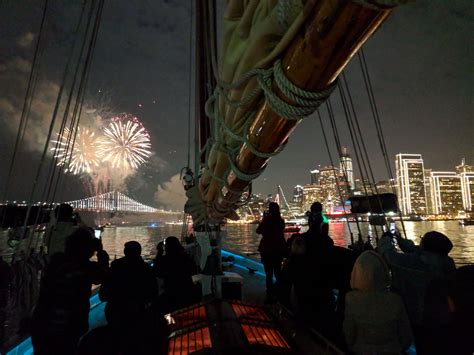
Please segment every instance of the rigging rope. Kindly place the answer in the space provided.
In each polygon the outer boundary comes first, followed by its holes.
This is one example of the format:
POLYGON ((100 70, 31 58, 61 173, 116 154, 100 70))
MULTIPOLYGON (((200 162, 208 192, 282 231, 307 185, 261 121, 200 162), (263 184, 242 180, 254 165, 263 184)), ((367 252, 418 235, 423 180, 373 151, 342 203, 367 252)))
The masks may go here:
POLYGON ((192 70, 193 50, 192 52, 193 46, 193 2, 190 2, 190 13, 189 38, 189 47, 188 70, 188 110, 187 114, 188 118, 187 135, 188 146, 187 153, 187 167, 190 168, 191 144, 191 114, 192 94, 193 90, 192 81, 192 70))
MULTIPOLYGON (((363 48, 362 47, 358 53, 359 61, 364 80, 365 86, 367 91, 375 125, 377 130, 377 135, 379 140, 379 144, 383 155, 386 168, 388 174, 390 179, 389 184, 391 187, 392 191, 396 196, 396 190, 394 185, 392 185, 394 178, 389 158, 388 151, 386 145, 383 131, 379 113, 374 94, 373 89, 363 48)), ((406 231, 401 210, 398 205, 398 198, 397 201, 398 212, 402 226, 405 238, 407 238, 406 231)))
MULTIPOLYGON (((334 169, 333 170, 335 180, 338 192, 346 219, 347 225, 350 235, 351 240, 351 244, 354 244, 354 240, 352 231, 350 226, 349 221, 345 207, 344 201, 341 193, 339 185, 337 182, 337 177, 335 172, 335 168, 327 137, 319 109, 316 111, 320 123, 321 129, 326 147, 330 162, 334 169)), ((357 218, 356 219, 356 223, 359 235, 361 235, 361 230, 357 218)), ((328 110, 328 115, 331 116, 331 114, 329 111, 329 106, 327 106, 328 110)), ((344 174, 344 178, 347 180, 345 173, 344 174)), ((329 120, 332 122, 332 119, 329 120)))
MULTIPOLYGON (((340 83, 338 86, 340 97, 343 107, 346 121, 349 131, 354 150, 357 163, 361 177, 363 187, 367 201, 370 207, 369 193, 365 181, 368 181, 371 192, 373 195, 372 186, 368 177, 368 173, 367 168, 362 152, 361 147, 358 136, 355 131, 354 124, 344 91, 340 83)), ((378 237, 378 232, 375 227, 376 237, 378 237)))
MULTIPOLYGON (((87 33, 92 16, 93 7, 91 3, 89 14, 87 21, 86 29, 77 60, 76 67, 70 89, 60 128, 58 135, 58 138, 53 149, 56 152, 61 143, 61 138, 64 134, 69 113, 69 110, 79 70, 87 38, 87 33)), ((49 183, 43 193, 42 201, 47 201, 50 195, 53 184, 58 166, 59 155, 56 153, 50 163, 48 178, 49 183)), ((75 32, 76 35, 79 32, 85 8, 85 2, 84 2, 75 32)), ((69 130, 69 136, 73 133, 74 125, 73 127, 74 119, 73 115, 69 130)), ((70 137, 68 137, 65 155, 67 158, 69 151, 70 137)), ((56 181, 59 181, 59 177, 63 169, 60 167, 56 181)), ((62 164, 67 167, 68 165, 62 164)), ((74 43, 74 48, 76 43, 74 43)))
POLYGON ((352 98, 348 85, 345 74, 343 72, 342 79, 343 77, 343 82, 345 86, 349 100, 350 105, 357 130, 358 134, 359 134, 362 145, 364 155, 367 162, 368 172, 369 170, 371 180, 377 199, 380 209, 384 215, 385 223, 388 227, 385 214, 378 190, 373 171, 370 161, 367 149, 366 148, 365 141, 362 134, 360 127, 358 118, 352 98))
MULTIPOLYGON (((51 200, 53 202, 62 176, 65 176, 64 171, 64 167, 69 167, 72 159, 73 151, 77 137, 79 124, 80 122, 85 95, 95 49, 101 21, 103 9, 105 1, 101 0, 99 3, 90 40, 85 62, 84 64, 76 99, 71 125, 73 129, 74 135, 72 143, 68 142, 68 150, 70 146, 69 160, 61 168, 60 172, 51 200), (73 122, 75 122, 75 127, 72 126, 73 122)), ((65 184, 63 183, 61 191, 61 196, 63 191, 65 184)))
POLYGON ((6 201, 8 197, 9 187, 11 182, 12 174, 14 168, 19 147, 23 139, 25 130, 27 125, 32 102, 34 97, 34 93, 36 88, 36 83, 38 68, 42 53, 43 46, 41 44, 45 26, 45 22, 48 6, 48 0, 45 0, 37 42, 36 43, 31 69, 29 77, 19 126, 13 152, 9 166, 3 198, 6 201))
MULTIPOLYGON (((51 138, 60 104, 66 80, 72 60, 75 46, 77 41, 77 37, 75 37, 63 74, 62 80, 52 117, 51 121, 40 162, 34 179, 28 204, 28 207, 24 223, 23 230, 23 234, 22 239, 26 236, 27 230, 27 225, 31 214, 31 210, 33 202, 33 199, 44 162, 46 157, 46 155, 51 138)), ((98 13, 96 19, 97 24, 100 24, 100 17, 103 6, 103 0, 101 0, 99 3, 98 13)), ((31 244, 31 238, 29 239, 28 250, 31 244)), ((94 39, 90 42, 95 44, 94 39)), ((63 120, 65 119, 63 116, 63 120)), ((51 181, 48 183, 52 183, 51 181)))
POLYGON ((287 119, 299 121, 314 112, 329 96, 335 87, 336 83, 323 90, 317 91, 304 90, 291 82, 283 72, 281 60, 276 60, 273 66, 267 69, 253 69, 243 75, 241 79, 232 84, 223 84, 228 90, 239 87, 256 75, 259 86, 248 95, 237 101, 231 101, 227 95, 227 90, 223 89, 221 81, 216 77, 217 87, 213 94, 206 104, 206 113, 214 124, 214 133, 211 138, 213 143, 217 145, 227 155, 231 169, 240 180, 247 181, 253 180, 262 174, 267 165, 252 173, 245 173, 237 167, 235 159, 240 146, 233 148, 227 147, 219 136, 221 127, 232 138, 249 149, 254 155, 264 158, 269 158, 279 153, 284 149, 285 145, 280 146, 275 152, 262 152, 255 148, 248 140, 248 130, 255 113, 251 111, 246 115, 240 134, 236 132, 234 128, 229 127, 224 118, 219 114, 218 103, 219 97, 223 97, 226 103, 230 103, 234 107, 244 107, 262 93, 272 110, 280 116, 287 119), (294 102, 294 104, 288 103, 275 94, 272 85, 274 81, 278 89, 294 102))

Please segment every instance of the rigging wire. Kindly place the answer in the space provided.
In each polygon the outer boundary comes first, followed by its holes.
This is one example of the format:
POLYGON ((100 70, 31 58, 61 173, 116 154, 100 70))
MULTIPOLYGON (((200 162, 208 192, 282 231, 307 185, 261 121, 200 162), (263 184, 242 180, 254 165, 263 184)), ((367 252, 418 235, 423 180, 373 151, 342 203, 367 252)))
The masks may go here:
MULTIPOLYGON (((363 188, 368 202, 370 202, 369 198, 369 194, 365 182, 366 181, 363 169, 365 165, 361 163, 358 141, 355 136, 353 130, 350 119, 350 114, 348 110, 346 102, 341 90, 340 84, 338 82, 338 87, 343 108, 351 139, 357 164, 362 181, 363 188)), ((329 114, 331 122, 333 129, 333 134, 336 142, 339 142, 339 136, 338 132, 331 100, 329 99, 326 104, 329 114)), ((358 222, 357 218, 356 218, 359 234, 359 240, 361 240, 362 236, 358 222)), ((339 147, 340 150, 340 143, 337 143, 339 147)))
MULTIPOLYGON (((327 137, 319 109, 316 110, 317 113, 326 147, 330 162, 332 166, 336 184, 343 208, 343 209, 346 219, 347 226, 349 231, 351 240, 351 244, 354 244, 354 239, 352 231, 349 222, 348 216, 346 211, 345 208, 344 200, 340 191, 340 188, 338 183, 337 182, 337 178, 335 170, 334 163, 330 149, 327 137)), ((360 227, 356 217, 356 224, 358 229, 359 237, 361 234, 360 227)))
MULTIPOLYGON (((375 98, 366 60, 365 55, 363 48, 362 47, 358 53, 358 57, 361 69, 363 76, 364 82, 368 95, 372 113, 377 131, 377 135, 379 140, 379 144, 384 158, 386 169, 390 179, 389 184, 391 187, 393 193, 396 194, 396 190, 394 185, 392 185, 394 178, 389 158, 388 151, 386 145, 383 131, 379 113, 375 98)), ((405 237, 406 239, 406 232, 402 214, 400 209, 398 205, 398 199, 397 202, 398 212, 405 237)))
MULTIPOLYGON (((54 150, 56 152, 61 143, 61 138, 64 134, 69 113, 69 111, 75 88, 81 60, 84 52, 85 45, 87 41, 87 35, 93 12, 93 5, 91 2, 91 5, 87 21, 86 28, 79 53, 69 94, 61 123, 60 129, 58 134, 58 138, 55 144, 54 150)), ((62 170, 60 166, 58 169, 58 157, 56 153, 50 163, 48 177, 47 181, 49 182, 45 187, 42 200, 47 201, 50 195, 54 180, 56 175, 56 180, 58 180, 62 170), (60 171, 56 174, 57 169, 60 171)), ((84 1, 79 20, 74 33, 78 34, 81 26, 86 3, 84 1)), ((67 157, 70 139, 68 139, 65 156, 67 157)), ((70 132, 73 132, 72 127, 70 127, 70 132)), ((70 123, 74 123, 72 119, 70 123)))
POLYGON ((191 123, 192 119, 191 114, 192 94, 193 90, 192 79, 192 71, 193 49, 193 2, 190 2, 190 13, 189 38, 189 47, 188 70, 188 110, 187 114, 188 118, 187 135, 188 146, 187 153, 187 167, 190 168, 191 146, 191 123))
POLYGON ((51 137, 56 121, 57 116, 65 85, 69 70, 72 60, 77 39, 77 37, 75 37, 70 53, 68 57, 66 65, 63 72, 63 75, 56 102, 47 135, 44 146, 40 162, 33 182, 29 199, 27 211, 23 227, 23 234, 22 239, 26 236, 27 230, 27 226, 29 218, 30 218, 33 201, 37 186, 46 157, 51 137))
POLYGON ((41 59, 43 46, 42 45, 42 40, 45 27, 45 22, 48 6, 48 0, 45 0, 42 15, 40 27, 34 53, 31 70, 28 81, 27 88, 23 105, 17 136, 16 138, 13 152, 9 166, 8 173, 5 186, 5 190, 3 196, 3 200, 7 199, 13 171, 21 141, 22 142, 28 121, 31 104, 33 100, 36 87, 36 82, 39 64, 41 59))
MULTIPOLYGON (((72 155, 78 133, 78 129, 82 113, 82 110, 88 81, 91 68, 101 21, 103 9, 105 1, 101 0, 99 3, 88 49, 81 77, 75 105, 72 120, 75 124, 72 129, 74 133, 72 140, 72 144, 68 144, 70 148, 69 160, 61 168, 59 177, 58 177, 51 201, 55 198, 61 177, 65 176, 64 167, 69 166, 72 159, 72 155)), ((63 183, 61 191, 61 196, 65 185, 63 183)))
POLYGON ((374 190, 377 197, 377 201, 382 212, 385 220, 385 224, 387 224, 385 212, 380 197, 372 168, 369 157, 365 142, 360 127, 358 118, 349 88, 345 73, 343 73, 342 76, 344 84, 349 100, 350 107, 352 111, 352 116, 355 122, 355 126, 359 135, 366 161, 367 161, 368 172, 370 173, 369 177, 371 178, 371 182, 373 185, 373 192, 374 190))

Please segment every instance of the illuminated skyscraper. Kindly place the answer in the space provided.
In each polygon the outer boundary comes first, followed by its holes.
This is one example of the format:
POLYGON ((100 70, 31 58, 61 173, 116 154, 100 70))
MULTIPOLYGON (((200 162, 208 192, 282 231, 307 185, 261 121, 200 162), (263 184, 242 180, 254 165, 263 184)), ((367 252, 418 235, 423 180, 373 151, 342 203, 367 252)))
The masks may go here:
POLYGON ((334 207, 341 205, 341 198, 339 192, 345 194, 344 190, 340 185, 338 189, 338 184, 342 183, 340 174, 339 169, 332 166, 328 166, 320 169, 320 175, 319 184, 321 187, 321 194, 322 200, 320 201, 323 205, 326 212, 331 213, 334 207))
POLYGON ((456 167, 456 171, 459 175, 461 180, 461 185, 463 202, 463 206, 465 211, 472 211, 474 204, 474 167, 469 165, 465 165, 465 160, 463 157, 461 164, 456 167))
POLYGON ((303 186, 303 211, 309 211, 312 203, 319 201, 319 202, 324 203, 322 193, 322 189, 320 185, 316 184, 308 184, 303 186))
POLYGON ((469 165, 466 165, 465 163, 465 159, 463 158, 460 165, 456 166, 456 172, 459 174, 463 173, 474 172, 474 167, 469 165))
POLYGON ((463 204, 461 181, 461 176, 454 172, 431 172, 431 192, 433 207, 433 214, 449 214, 454 215, 464 209, 463 204))
POLYGON ((395 187, 395 183, 394 179, 389 179, 391 180, 386 180, 380 181, 376 183, 377 191, 379 194, 386 193, 393 193, 395 187))
POLYGON ((319 184, 320 172, 318 169, 313 169, 315 170, 310 170, 310 174, 311 178, 310 183, 313 184, 319 184))
POLYGON ((424 172, 424 180, 425 184, 426 198, 427 214, 434 214, 433 199, 432 186, 431 177, 432 169, 425 169, 424 172))
POLYGON ((426 214, 427 212, 424 172, 424 166, 422 156, 419 154, 400 154, 402 153, 396 155, 396 167, 397 189, 399 204, 403 213, 406 214, 426 214))
POLYGON ((347 147, 342 147, 342 150, 340 160, 340 168, 341 174, 345 175, 350 186, 350 189, 353 190, 355 189, 354 179, 353 168, 352 160, 348 151, 347 147))
POLYGON ((295 205, 301 206, 303 202, 304 191, 303 190, 303 186, 299 185, 296 185, 293 190, 293 201, 291 202, 295 203, 295 205))
POLYGON ((465 172, 460 174, 463 200, 464 211, 473 211, 474 201, 474 172, 465 172))

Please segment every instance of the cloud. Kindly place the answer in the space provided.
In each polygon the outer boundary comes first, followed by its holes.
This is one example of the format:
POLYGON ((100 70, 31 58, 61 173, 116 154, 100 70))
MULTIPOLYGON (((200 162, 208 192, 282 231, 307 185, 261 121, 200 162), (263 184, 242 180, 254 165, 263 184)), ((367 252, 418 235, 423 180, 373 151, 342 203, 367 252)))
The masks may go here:
POLYGON ((172 210, 179 211, 183 210, 186 199, 185 192, 178 173, 170 178, 170 180, 158 186, 157 190, 155 193, 155 199, 159 207, 172 210))
POLYGON ((20 47, 25 48, 29 48, 33 42, 35 35, 31 32, 27 32, 18 39, 17 43, 20 47))

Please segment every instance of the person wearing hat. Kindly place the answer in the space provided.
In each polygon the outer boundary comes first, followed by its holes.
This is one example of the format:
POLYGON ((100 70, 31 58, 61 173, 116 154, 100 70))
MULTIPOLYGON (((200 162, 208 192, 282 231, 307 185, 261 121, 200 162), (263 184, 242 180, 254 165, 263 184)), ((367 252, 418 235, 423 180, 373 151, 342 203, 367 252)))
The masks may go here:
POLYGON ((454 245, 447 236, 437 231, 431 231, 424 234, 418 247, 410 240, 402 238, 398 232, 394 235, 390 232, 384 233, 378 244, 377 250, 384 258, 392 271, 393 281, 393 287, 401 296, 404 301, 414 334, 418 354, 431 354, 433 349, 440 349, 447 345, 445 336, 435 336, 435 334, 443 333, 443 329, 449 328, 451 320, 447 297, 449 286, 456 269, 454 261, 448 255, 454 245), (395 237, 402 252, 397 252, 393 243, 395 237))

